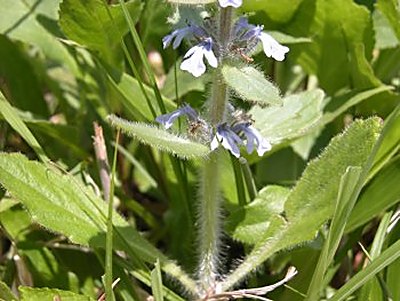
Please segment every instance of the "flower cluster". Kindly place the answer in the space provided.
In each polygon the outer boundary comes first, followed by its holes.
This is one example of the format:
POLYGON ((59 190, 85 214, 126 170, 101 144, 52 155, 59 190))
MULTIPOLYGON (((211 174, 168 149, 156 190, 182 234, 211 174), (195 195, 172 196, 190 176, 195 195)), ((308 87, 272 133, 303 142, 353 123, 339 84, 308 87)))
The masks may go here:
MULTIPOLYGON (((210 67, 216 68, 221 64, 225 55, 234 58, 239 55, 249 61, 253 60, 248 57, 259 43, 262 44, 265 55, 279 61, 283 61, 289 48, 281 45, 271 36, 263 31, 263 25, 250 25, 246 17, 240 17, 234 22, 229 34, 228 39, 224 38, 224 44, 220 43, 221 38, 214 28, 219 28, 213 24, 213 16, 202 25, 189 22, 187 26, 175 30, 163 38, 163 48, 171 46, 175 49, 181 45, 184 39, 195 41, 195 45, 187 51, 180 66, 181 70, 187 71, 197 78, 206 72, 205 59, 210 67)), ((166 129, 170 128, 176 119, 182 116, 186 117, 188 122, 188 132, 192 135, 200 131, 201 140, 209 143, 212 151, 221 145, 236 157, 240 157, 240 147, 244 145, 249 154, 256 150, 259 156, 263 156, 265 152, 271 150, 271 145, 252 124, 252 120, 245 114, 235 115, 235 110, 231 108, 226 120, 222 121, 213 128, 204 120, 200 118, 198 113, 188 105, 185 105, 175 111, 157 117, 156 121, 163 125, 166 129)), ((219 5, 224 9, 228 7, 239 8, 242 4, 243 0, 218 0, 219 5)))
MULTIPOLYGON (((189 24, 188 26, 175 30, 170 34, 164 37, 162 41, 164 49, 171 45, 175 50, 182 43, 183 39, 194 40, 198 43, 187 51, 180 66, 181 70, 187 71, 197 78, 206 72, 206 67, 204 57, 212 68, 218 68, 218 60, 215 54, 220 48, 220 44, 212 38, 218 36, 212 29, 213 25, 208 28, 194 24, 189 24)), ((247 56, 260 41, 267 57, 271 57, 278 61, 284 60, 285 54, 289 51, 288 47, 280 45, 273 37, 263 31, 263 26, 249 24, 246 18, 242 17, 236 22, 231 36, 230 49, 232 54, 238 54, 242 56, 247 56)), ((242 0, 219 0, 219 5, 224 8, 230 6, 236 8, 242 6, 242 0)))
POLYGON ((209 130, 210 128, 203 119, 201 119, 196 111, 188 105, 185 105, 180 108, 170 113, 156 117, 156 121, 163 125, 167 129, 171 127, 174 122, 178 117, 185 116, 191 125, 201 125, 202 129, 206 131, 210 136, 209 140, 211 140, 210 146, 211 150, 215 150, 221 144, 224 148, 228 150, 236 157, 240 157, 240 146, 246 146, 246 150, 250 154, 256 149, 258 156, 263 156, 263 154, 271 149, 271 145, 268 140, 263 137, 253 125, 249 117, 243 120, 234 120, 231 124, 223 123, 217 125, 215 135, 209 130))

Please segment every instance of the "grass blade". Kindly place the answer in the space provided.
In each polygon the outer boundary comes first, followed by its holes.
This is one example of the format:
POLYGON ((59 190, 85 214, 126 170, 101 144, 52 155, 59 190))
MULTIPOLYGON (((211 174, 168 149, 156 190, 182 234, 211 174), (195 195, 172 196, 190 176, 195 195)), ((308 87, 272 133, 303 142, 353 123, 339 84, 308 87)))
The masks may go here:
POLYGON ((330 301, 339 301, 344 300, 361 287, 378 273, 400 257, 400 240, 398 240, 386 250, 369 265, 364 269, 351 278, 348 282, 339 289, 333 297, 328 300, 330 301))
POLYGON ((3 117, 7 122, 17 133, 21 135, 21 136, 35 152, 42 162, 47 162, 51 160, 46 156, 44 151, 41 146, 32 133, 26 125, 18 115, 16 111, 9 103, 0 91, 0 112, 3 116, 3 117))

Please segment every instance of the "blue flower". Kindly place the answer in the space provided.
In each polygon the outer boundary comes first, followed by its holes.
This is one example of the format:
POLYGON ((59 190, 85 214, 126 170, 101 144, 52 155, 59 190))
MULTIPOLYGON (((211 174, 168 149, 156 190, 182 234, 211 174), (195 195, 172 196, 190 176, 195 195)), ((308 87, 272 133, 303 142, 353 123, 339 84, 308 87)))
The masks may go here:
POLYGON ((256 26, 248 23, 247 19, 242 17, 235 23, 234 32, 238 43, 247 43, 250 49, 254 46, 261 41, 263 48, 264 52, 267 57, 271 57, 278 61, 283 61, 287 52, 289 52, 289 48, 285 46, 280 45, 273 37, 263 31, 263 25, 258 25, 256 26))
POLYGON ((265 152, 271 150, 271 145, 268 140, 263 137, 262 136, 257 129, 252 126, 250 122, 243 122, 230 126, 225 123, 217 125, 217 130, 215 135, 211 142, 210 146, 211 150, 215 149, 221 144, 224 148, 228 150, 236 157, 240 157, 240 151, 239 146, 246 144, 246 149, 248 154, 250 154, 256 149, 257 153, 260 157, 264 155, 265 152), (246 143, 245 144, 241 136, 244 135, 246 143))
POLYGON ((178 117, 182 116, 186 116, 191 120, 196 120, 198 119, 198 115, 196 111, 190 106, 186 105, 170 113, 161 115, 157 117, 156 118, 155 120, 161 124, 167 129, 171 127, 173 123, 178 117))
POLYGON ((257 129, 253 127, 250 123, 241 123, 241 124, 234 125, 233 130, 238 133, 241 132, 246 136, 246 148, 248 153, 251 154, 254 150, 254 149, 256 145, 256 149, 259 156, 263 156, 263 154, 267 151, 271 150, 271 145, 268 140, 261 136, 257 129))
POLYGON ((173 49, 176 49, 181 44, 183 39, 186 37, 190 37, 193 35, 200 37, 205 36, 205 31, 200 27, 196 25, 189 25, 189 26, 179 29, 174 30, 172 33, 166 36, 162 39, 164 49, 168 47, 172 42, 174 39, 173 45, 173 49))
POLYGON ((224 8, 230 6, 237 8, 241 6, 242 4, 242 0, 219 0, 219 2, 220 6, 224 8))
POLYGON ((218 66, 218 62, 213 52, 212 47, 213 43, 211 38, 206 38, 203 42, 193 47, 185 54, 184 59, 180 65, 180 69, 186 71, 190 72, 193 76, 198 77, 202 75, 206 71, 206 67, 203 60, 204 56, 205 56, 210 66, 215 68, 218 66))
POLYGON ((261 32, 258 38, 262 41, 264 52, 267 57, 271 57, 278 61, 282 61, 285 59, 285 55, 288 51, 289 53, 289 48, 285 46, 280 45, 273 37, 268 34, 264 32, 261 32))
POLYGON ((217 126, 217 130, 216 134, 211 142, 210 146, 212 150, 216 149, 219 145, 220 142, 224 148, 228 150, 236 157, 240 157, 240 150, 238 146, 239 145, 243 144, 243 143, 240 137, 225 123, 217 126))

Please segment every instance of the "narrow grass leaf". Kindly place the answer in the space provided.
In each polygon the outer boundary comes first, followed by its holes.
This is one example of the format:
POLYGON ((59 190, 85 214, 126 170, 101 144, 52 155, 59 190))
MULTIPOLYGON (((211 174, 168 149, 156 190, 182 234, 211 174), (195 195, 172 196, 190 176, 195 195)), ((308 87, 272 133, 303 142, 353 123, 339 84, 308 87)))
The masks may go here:
MULTIPOLYGON (((339 116, 344 113, 350 108, 373 96, 383 92, 392 90, 394 88, 390 86, 382 86, 375 88, 371 89, 358 93, 350 98, 344 97, 338 97, 342 100, 339 102, 344 103, 333 111, 329 111, 325 113, 321 122, 323 124, 327 124, 331 122, 339 116), (346 102, 343 102, 343 98, 346 98, 346 102)), ((331 101, 334 102, 336 101, 331 101)), ((329 103, 328 106, 329 108, 329 103)))
POLYGON ((355 275, 342 286, 334 295, 329 301, 338 301, 345 300, 353 294, 357 290, 361 287, 378 273, 388 266, 393 262, 400 257, 400 240, 398 240, 388 248, 370 264, 362 270, 355 275))
POLYGON ((123 0, 119 0, 120 5, 126 21, 128 25, 131 35, 139 54, 139 56, 142 62, 147 75, 150 81, 150 83, 153 88, 156 99, 160 110, 162 114, 166 114, 166 109, 157 84, 154 74, 148 61, 146 53, 143 45, 141 41, 138 33, 135 27, 135 23, 130 14, 126 4, 123 0))
POLYGON ((335 211, 332 220, 329 233, 324 245, 310 284, 309 287, 306 300, 316 300, 318 299, 325 280, 325 275, 327 270, 333 259, 342 237, 346 222, 357 198, 359 190, 362 188, 359 180, 361 172, 361 167, 349 167, 341 178, 338 193, 335 211))
MULTIPOLYGON (((379 224, 378 230, 376 232, 372 243, 371 248, 367 256, 368 260, 364 261, 364 265, 368 264, 380 255, 382 251, 387 234, 388 227, 389 227, 392 215, 392 212, 389 212, 384 215, 379 224)), ((362 287, 358 296, 359 300, 378 300, 381 296, 383 292, 387 296, 389 293, 387 287, 382 278, 378 273, 377 279, 373 279, 367 283, 362 287), (378 296, 374 299, 374 294, 378 294, 378 296)), ((384 300, 389 300, 389 298, 385 298, 384 300)))
POLYGON ((0 91, 0 112, 3 117, 8 123, 28 144, 35 152, 38 156, 43 162, 48 162, 49 160, 41 146, 26 125, 18 115, 16 111, 8 102, 0 91))
POLYGON ((155 188, 159 185, 157 183, 155 180, 149 173, 145 168, 139 161, 135 159, 133 155, 126 149, 123 146, 115 144, 113 141, 112 144, 116 146, 118 151, 132 164, 140 175, 147 181, 148 181, 151 186, 155 188))
POLYGON ((107 228, 106 239, 106 244, 105 267, 105 287, 106 301, 114 301, 115 298, 112 286, 113 282, 113 236, 113 224, 114 192, 115 178, 117 159, 117 148, 119 141, 120 130, 117 130, 116 141, 114 148, 113 164, 112 166, 110 184, 110 189, 109 196, 105 196, 108 200, 107 228))
POLYGON ((155 264, 154 268, 151 273, 151 285, 153 297, 155 301, 164 301, 163 294, 162 286, 163 288, 162 279, 160 264, 159 260, 157 260, 155 264))
POLYGON ((351 214, 349 221, 346 227, 346 232, 350 232, 363 225, 375 217, 396 204, 400 202, 400 157, 398 157, 375 176, 365 189, 361 195, 360 198, 351 214), (379 199, 379 202, 375 201, 379 199))

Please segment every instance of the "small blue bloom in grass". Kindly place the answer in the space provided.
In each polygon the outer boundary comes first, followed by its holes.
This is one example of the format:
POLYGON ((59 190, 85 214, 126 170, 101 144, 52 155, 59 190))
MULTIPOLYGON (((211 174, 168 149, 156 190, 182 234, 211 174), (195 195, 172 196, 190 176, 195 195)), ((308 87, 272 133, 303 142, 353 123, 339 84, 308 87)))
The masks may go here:
POLYGON ((225 8, 229 6, 231 6, 237 8, 241 6, 242 4, 242 0, 219 0, 219 3, 221 7, 225 8))
POLYGON ((213 150, 215 149, 219 146, 220 142, 221 144, 224 148, 228 150, 236 157, 240 157, 240 150, 238 146, 239 145, 243 144, 242 140, 241 139, 228 125, 224 123, 217 126, 217 129, 216 134, 211 142, 210 146, 212 151, 213 150))
POLYGON ((166 36, 162 39, 164 49, 167 48, 172 42, 173 49, 176 49, 181 44, 183 39, 186 38, 190 38, 193 36, 202 37, 206 35, 205 31, 200 27, 196 25, 189 25, 189 26, 179 29, 174 30, 172 33, 166 36))
POLYGON ((218 62, 212 50, 213 42, 211 38, 206 38, 203 42, 193 47, 185 54, 184 59, 180 65, 180 69, 186 71, 190 72, 193 76, 198 77, 202 75, 206 71, 206 67, 203 60, 205 56, 209 65, 215 68, 218 66, 218 62))
POLYGON ((187 116, 189 120, 196 120, 198 119, 198 115, 196 111, 190 106, 186 105, 170 113, 161 115, 157 117, 155 119, 158 123, 162 124, 165 128, 165 129, 169 129, 173 124, 176 119, 181 116, 187 116))
POLYGON ((245 135, 246 139, 246 148, 248 153, 251 154, 254 150, 255 147, 257 152, 258 156, 263 156, 265 152, 271 150, 271 145, 269 141, 261 135, 257 129, 253 127, 250 123, 243 123, 233 126, 233 130, 238 133, 242 132, 245 135))
POLYGON ((262 43, 264 52, 267 57, 271 57, 278 61, 283 61, 285 58, 285 54, 289 52, 289 48, 280 44, 271 36, 263 31, 263 25, 253 25, 248 23, 247 19, 242 17, 236 23, 234 28, 234 32, 236 36, 236 40, 239 44, 242 43, 246 43, 250 49, 257 45, 258 41, 262 43))

